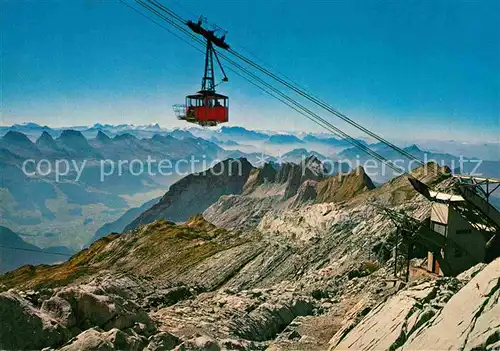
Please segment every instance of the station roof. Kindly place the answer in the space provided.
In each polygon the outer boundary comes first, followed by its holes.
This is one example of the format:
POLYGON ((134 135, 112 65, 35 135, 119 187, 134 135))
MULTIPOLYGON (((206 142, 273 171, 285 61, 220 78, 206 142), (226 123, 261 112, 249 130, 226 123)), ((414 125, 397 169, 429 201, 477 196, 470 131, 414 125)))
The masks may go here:
POLYGON ((434 190, 429 190, 429 194, 431 199, 433 199, 444 202, 464 202, 465 200, 462 196, 440 192, 432 191, 434 190))

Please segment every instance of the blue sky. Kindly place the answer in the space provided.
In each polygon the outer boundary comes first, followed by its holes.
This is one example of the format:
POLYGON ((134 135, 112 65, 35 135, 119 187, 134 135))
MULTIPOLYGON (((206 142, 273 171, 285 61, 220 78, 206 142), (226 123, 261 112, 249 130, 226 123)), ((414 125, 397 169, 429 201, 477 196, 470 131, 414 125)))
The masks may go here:
MULTIPOLYGON (((201 13, 228 31, 227 39, 234 49, 250 57, 255 57, 304 86, 350 117, 390 139, 410 139, 434 138, 500 141, 500 15, 500 0, 469 1, 450 0, 416 1, 334 0, 244 1, 161 0, 185 18, 192 18, 201 13)), ((165 127, 182 126, 173 116, 171 104, 183 102, 184 96, 199 89, 204 58, 189 46, 127 8, 117 0, 45 1, 0 0, 2 39, 2 125, 30 121, 57 126, 92 124, 97 122, 146 124, 155 121, 165 127)), ((316 126, 253 87, 233 73, 228 72, 230 81, 219 90, 231 97, 231 124, 257 129, 320 131, 316 126)), ((344 125, 331 115, 331 120, 343 129, 344 125)), ((349 133, 360 135, 351 129, 345 128, 349 133)))

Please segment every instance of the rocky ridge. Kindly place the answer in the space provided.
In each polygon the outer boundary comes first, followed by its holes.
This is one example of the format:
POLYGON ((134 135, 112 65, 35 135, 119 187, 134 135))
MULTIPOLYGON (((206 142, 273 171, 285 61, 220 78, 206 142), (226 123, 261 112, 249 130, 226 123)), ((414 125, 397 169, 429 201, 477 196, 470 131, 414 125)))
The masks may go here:
POLYGON ((222 197, 203 212, 205 218, 218 226, 231 229, 236 228, 255 228, 267 213, 271 216, 289 207, 294 208, 310 203, 340 202, 349 200, 362 193, 374 188, 373 184, 362 168, 357 169, 350 173, 344 174, 340 173, 334 176, 329 176, 320 160, 312 155, 301 164, 285 163, 277 169, 271 164, 266 164, 261 168, 253 171, 244 187, 243 193, 222 197))
POLYGON ((144 212, 131 223, 125 227, 125 231, 129 231, 142 225, 150 223, 158 219, 166 219, 177 222, 182 222, 194 215, 202 212, 222 195, 235 194, 241 193, 246 182, 251 172, 254 168, 246 159, 242 158, 237 160, 229 159, 217 164, 212 168, 203 172, 190 174, 172 185, 169 190, 162 198, 159 202, 144 212))

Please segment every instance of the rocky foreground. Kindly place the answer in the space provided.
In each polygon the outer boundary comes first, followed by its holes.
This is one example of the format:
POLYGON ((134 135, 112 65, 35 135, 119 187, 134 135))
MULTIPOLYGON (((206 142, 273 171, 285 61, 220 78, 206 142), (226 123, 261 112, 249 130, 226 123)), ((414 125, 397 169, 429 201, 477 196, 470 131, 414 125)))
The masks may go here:
POLYGON ((13 289, 0 294, 0 312, 2 319, 0 338, 2 349, 38 349, 49 347, 64 350, 221 350, 256 350, 260 349, 289 350, 303 349, 362 350, 419 350, 438 349, 461 350, 497 350, 500 345, 499 333, 500 323, 500 259, 486 266, 480 265, 455 278, 423 279, 399 290, 382 283, 381 271, 362 278, 336 277, 343 288, 334 295, 330 289, 312 291, 308 294, 296 287, 279 286, 236 291, 228 288, 213 292, 204 292, 185 286, 158 286, 151 281, 125 275, 112 275, 107 273, 84 284, 76 284, 61 288, 20 291, 13 289))
MULTIPOLYGON (((122 235, 112 233, 58 266, 26 266, 0 277, 0 349, 121 350, 264 350, 346 350, 446 349, 457 350, 498 349, 500 340, 500 260, 476 266, 456 277, 440 278, 423 273, 407 284, 393 277, 394 261, 391 252, 395 229, 394 224, 380 210, 380 204, 401 210, 416 218, 424 218, 430 205, 413 191, 403 176, 375 189, 363 171, 341 176, 335 180, 313 173, 298 173, 291 165, 288 171, 266 168, 251 171, 240 193, 222 196, 203 212, 180 225, 163 219, 161 209, 173 211, 166 201, 154 210, 155 221, 138 227, 122 235)), ((446 186, 447 181, 438 167, 430 175, 416 169, 414 176, 434 186, 446 186)))

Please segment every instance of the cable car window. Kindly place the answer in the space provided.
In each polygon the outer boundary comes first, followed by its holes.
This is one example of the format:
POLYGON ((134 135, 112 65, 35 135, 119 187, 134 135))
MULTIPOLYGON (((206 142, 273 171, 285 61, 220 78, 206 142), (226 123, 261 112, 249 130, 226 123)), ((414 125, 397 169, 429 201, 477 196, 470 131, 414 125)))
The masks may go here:
POLYGON ((447 226, 440 223, 434 222, 432 222, 432 226, 434 231, 442 235, 446 236, 447 234, 447 226))

